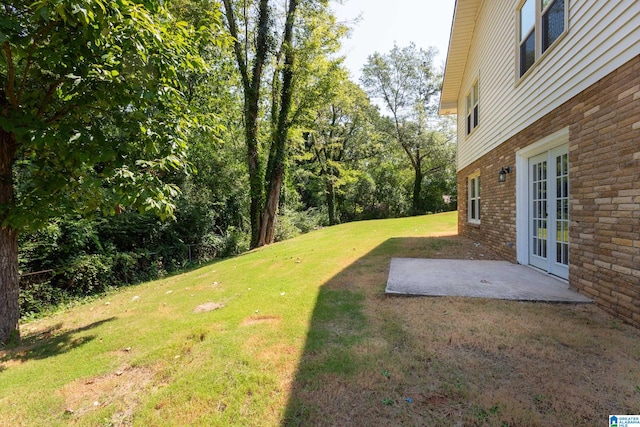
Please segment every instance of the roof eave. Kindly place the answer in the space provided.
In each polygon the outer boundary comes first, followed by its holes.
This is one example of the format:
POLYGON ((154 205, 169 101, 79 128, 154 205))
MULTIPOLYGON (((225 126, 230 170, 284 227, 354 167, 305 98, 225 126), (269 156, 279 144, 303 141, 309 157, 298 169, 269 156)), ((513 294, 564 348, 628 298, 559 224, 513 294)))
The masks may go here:
POLYGON ((439 110, 439 114, 444 115, 457 113, 457 103, 459 96, 462 81, 467 64, 467 60, 473 34, 475 27, 475 23, 481 0, 456 0, 445 69, 442 88, 439 110))

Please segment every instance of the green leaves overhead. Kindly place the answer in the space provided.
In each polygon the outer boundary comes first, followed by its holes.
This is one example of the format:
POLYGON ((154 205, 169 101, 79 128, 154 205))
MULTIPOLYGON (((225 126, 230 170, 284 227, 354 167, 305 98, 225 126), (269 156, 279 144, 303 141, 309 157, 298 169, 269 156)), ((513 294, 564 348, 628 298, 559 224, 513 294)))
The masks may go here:
POLYGON ((37 227, 50 216, 78 210, 88 213, 97 209, 110 212, 120 205, 132 205, 142 211, 151 210, 164 217, 171 217, 177 187, 164 183, 171 174, 188 172, 186 140, 192 129, 206 129, 189 110, 185 95, 185 75, 206 72, 206 65, 197 46, 204 40, 213 40, 218 32, 210 26, 195 27, 175 19, 161 1, 42 0, 34 3, 20 1, 0 5, 0 130, 15 140, 13 163, 16 195, 15 202, 0 207, 2 225, 18 228, 37 227))

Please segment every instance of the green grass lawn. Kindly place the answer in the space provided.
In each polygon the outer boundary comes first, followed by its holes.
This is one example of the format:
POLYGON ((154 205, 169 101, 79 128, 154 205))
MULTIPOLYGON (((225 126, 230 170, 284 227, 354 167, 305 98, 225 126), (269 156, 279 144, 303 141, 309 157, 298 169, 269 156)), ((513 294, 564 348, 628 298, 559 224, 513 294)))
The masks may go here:
POLYGON ((316 426, 463 425, 492 426, 603 425, 611 414, 640 414, 640 331, 621 323, 592 305, 564 305, 463 298, 413 298, 384 296, 384 289, 391 256, 491 259, 491 252, 456 236, 456 213, 420 217, 353 223, 327 228, 177 276, 136 286, 45 319, 22 325, 23 343, 19 348, 0 351, 0 425, 159 426, 316 426))
MULTIPOLYGON (((374 248, 390 238, 455 232, 456 214, 394 220, 353 223, 320 230, 231 259, 221 261, 191 272, 129 288, 111 296, 46 319, 22 325, 23 347, 4 353, 0 360, 0 425, 115 425, 132 423, 138 425, 277 425, 283 417, 298 364, 305 348, 311 320, 322 286, 374 248), (197 306, 210 302, 224 304, 223 308, 203 313, 193 313, 197 306)), ((344 307, 326 307, 323 316, 363 316, 359 311, 360 294, 347 293, 344 307)), ((317 367, 340 372, 351 368, 337 354, 329 367, 317 367)), ((323 336, 312 338, 322 346, 323 336)))

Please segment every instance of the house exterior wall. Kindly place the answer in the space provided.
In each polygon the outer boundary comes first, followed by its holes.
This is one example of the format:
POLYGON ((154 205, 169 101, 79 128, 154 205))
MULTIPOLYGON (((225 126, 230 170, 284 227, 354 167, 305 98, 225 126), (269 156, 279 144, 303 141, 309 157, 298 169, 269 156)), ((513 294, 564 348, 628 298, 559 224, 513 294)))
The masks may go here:
POLYGON ((458 173, 459 197, 459 233, 491 248, 509 260, 516 261, 516 177, 519 171, 514 169, 502 184, 498 182, 498 172, 502 166, 516 166, 516 153, 548 136, 565 128, 569 128, 570 231, 569 283, 609 312, 640 328, 640 54, 636 56, 564 103, 555 108, 476 160, 461 168, 458 173), (481 177, 481 222, 478 226, 467 222, 467 177, 478 171, 481 177))
POLYGON ((640 52, 640 0, 618 0, 614 1, 598 0, 590 1, 568 0, 568 30, 542 57, 538 59, 524 77, 519 77, 517 63, 517 8, 522 2, 518 0, 484 0, 478 10, 469 50, 458 95, 458 170, 465 168, 482 156, 488 153, 582 92, 602 78, 629 61, 640 52), (479 112, 480 124, 470 135, 466 135, 466 96, 477 78, 479 82, 480 102, 479 112))

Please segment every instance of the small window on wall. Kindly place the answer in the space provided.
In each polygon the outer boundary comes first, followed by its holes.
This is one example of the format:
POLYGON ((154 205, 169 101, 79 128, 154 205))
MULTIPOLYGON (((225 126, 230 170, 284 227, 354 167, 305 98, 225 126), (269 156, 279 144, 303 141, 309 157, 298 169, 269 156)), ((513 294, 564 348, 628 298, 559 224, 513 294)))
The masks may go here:
POLYGON ((468 222, 470 223, 479 224, 481 216, 480 213, 480 206, 481 192, 480 177, 479 173, 473 175, 468 178, 468 222))
POLYGON ((476 81, 466 98, 466 109, 467 131, 467 135, 471 133, 479 124, 479 97, 478 82, 476 81))
POLYGON ((568 0, 525 0, 518 10, 519 26, 518 41, 519 39, 519 76, 521 77, 532 67, 536 60, 550 48, 553 44, 566 30, 566 4, 568 0))

